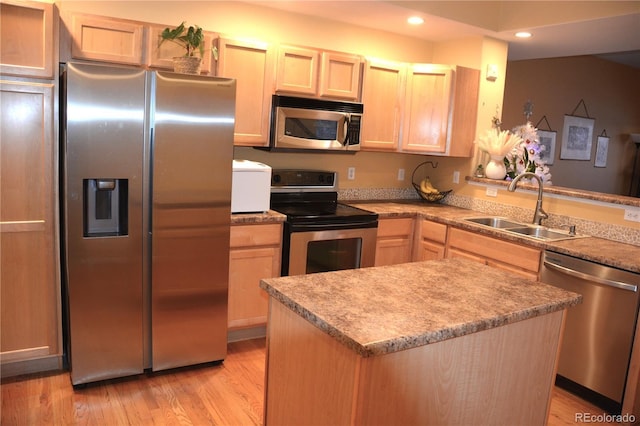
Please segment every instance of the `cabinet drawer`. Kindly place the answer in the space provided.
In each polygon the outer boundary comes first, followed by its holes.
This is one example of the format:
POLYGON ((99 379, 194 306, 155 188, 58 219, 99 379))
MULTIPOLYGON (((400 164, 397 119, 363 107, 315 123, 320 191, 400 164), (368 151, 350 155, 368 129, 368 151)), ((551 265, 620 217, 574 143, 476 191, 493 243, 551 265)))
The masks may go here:
POLYGON ((379 220, 378 225, 378 229, 377 234, 378 238, 382 237, 403 236, 407 236, 413 234, 413 218, 399 218, 395 219, 383 219, 379 220))
POLYGON ((273 245, 280 245, 281 239, 282 238, 281 223, 275 224, 243 225, 231 226, 230 233, 230 247, 236 247, 258 246, 273 245))
POLYGON ((494 238, 485 236, 455 228, 449 228, 449 247, 456 248, 471 253, 480 255, 488 259, 492 259, 500 262, 518 267, 529 271, 538 272, 540 261, 541 251, 534 248, 528 247, 494 238))
POLYGON ((427 220, 423 220, 421 224, 421 238, 443 243, 445 243, 446 239, 447 231, 447 225, 427 220))

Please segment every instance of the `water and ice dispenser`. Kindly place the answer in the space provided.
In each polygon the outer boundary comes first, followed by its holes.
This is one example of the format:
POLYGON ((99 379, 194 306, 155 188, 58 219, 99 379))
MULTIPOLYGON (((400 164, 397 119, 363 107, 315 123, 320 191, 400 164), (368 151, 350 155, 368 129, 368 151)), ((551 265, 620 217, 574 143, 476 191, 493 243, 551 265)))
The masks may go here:
POLYGON ((84 237, 96 237, 128 235, 128 179, 98 178, 83 180, 84 194, 84 237))

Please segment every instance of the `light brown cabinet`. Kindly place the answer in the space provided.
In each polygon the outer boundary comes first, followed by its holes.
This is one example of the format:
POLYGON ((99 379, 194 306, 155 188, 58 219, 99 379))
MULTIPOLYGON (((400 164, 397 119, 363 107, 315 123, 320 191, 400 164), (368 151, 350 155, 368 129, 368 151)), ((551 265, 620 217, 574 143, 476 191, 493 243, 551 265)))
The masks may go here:
POLYGON ((418 224, 416 232, 417 236, 415 254, 415 260, 419 261, 426 260, 437 260, 444 259, 445 253, 445 248, 447 232, 447 225, 427 220, 420 220, 418 224))
POLYGON ((361 56, 344 53, 327 51, 321 51, 309 48, 281 45, 278 50, 276 80, 275 91, 280 92, 352 100, 359 99, 360 88, 361 56))
POLYGON ((142 65, 144 61, 143 53, 144 39, 144 24, 140 22, 108 17, 72 13, 63 16, 69 37, 70 49, 70 58, 77 59, 135 65, 142 65))
MULTIPOLYGON (((160 44, 161 40, 161 35, 165 28, 172 27, 168 25, 151 24, 146 26, 147 33, 146 42, 146 57, 145 62, 149 67, 173 70, 173 58, 177 56, 184 56, 185 52, 183 48, 175 43, 167 42, 160 44)), ((203 31, 204 39, 204 52, 202 59, 200 73, 210 75, 215 74, 215 66, 216 60, 213 54, 212 48, 214 48, 217 38, 217 34, 212 32, 203 31)))
POLYGON ((363 100, 367 105, 363 118, 362 143, 361 149, 372 151, 392 151, 463 157, 472 156, 478 101, 480 71, 459 66, 453 67, 445 65, 389 63, 377 60, 368 60, 365 67, 363 85, 363 100))
POLYGON ((403 263, 412 261, 412 252, 414 229, 414 218, 385 218, 379 220, 377 235, 376 247, 375 266, 379 266, 403 263))
POLYGON ((537 281, 541 257, 541 250, 502 240, 482 235, 477 233, 450 227, 448 233, 448 244, 446 254, 447 258, 462 257, 480 262, 490 266, 516 273, 528 279, 537 281))
POLYGON ((57 45, 55 41, 54 32, 56 25, 56 18, 53 4, 34 1, 25 1, 3 0, 0 4, 0 74, 5 75, 50 79, 54 79, 54 50, 57 45))
POLYGON ((266 43, 246 41, 221 37, 219 41, 219 58, 217 75, 236 79, 236 113, 235 122, 234 145, 241 146, 268 146, 271 102, 275 68, 275 55, 270 45, 266 43))
POLYGON ((61 335, 60 296, 58 264, 56 198, 57 179, 54 164, 57 154, 54 119, 54 81, 22 82, 1 79, 0 84, 0 119, 2 123, 0 143, 0 206, 0 241, 1 333, 0 348, 3 376, 60 368, 62 350, 61 335))
POLYGON ((281 253, 282 225, 278 224, 236 225, 231 227, 230 243, 228 325, 230 329, 236 329, 263 325, 267 323, 268 301, 268 295, 259 287, 259 283, 262 278, 276 277, 280 275, 281 253))
POLYGON ((361 137, 361 149, 375 151, 397 151, 400 138, 406 74, 406 64, 402 63, 389 62, 375 59, 368 59, 365 63, 363 75, 362 103, 366 106, 363 119, 361 137))
POLYGON ((414 64, 409 69, 407 76, 407 82, 401 147, 403 151, 425 153, 445 153, 447 145, 447 134, 451 112, 453 83, 453 71, 450 66, 429 64, 414 64))

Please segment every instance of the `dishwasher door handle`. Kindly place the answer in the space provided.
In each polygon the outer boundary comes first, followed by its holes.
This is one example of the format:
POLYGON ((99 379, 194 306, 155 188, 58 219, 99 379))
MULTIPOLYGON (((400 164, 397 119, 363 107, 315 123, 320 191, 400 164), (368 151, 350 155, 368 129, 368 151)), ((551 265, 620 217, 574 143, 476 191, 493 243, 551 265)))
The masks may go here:
POLYGON ((577 271, 573 269, 565 267, 549 261, 544 259, 544 264, 545 266, 558 271, 565 274, 583 279, 593 282, 627 291, 637 292, 637 286, 635 285, 613 280, 608 279, 577 271))

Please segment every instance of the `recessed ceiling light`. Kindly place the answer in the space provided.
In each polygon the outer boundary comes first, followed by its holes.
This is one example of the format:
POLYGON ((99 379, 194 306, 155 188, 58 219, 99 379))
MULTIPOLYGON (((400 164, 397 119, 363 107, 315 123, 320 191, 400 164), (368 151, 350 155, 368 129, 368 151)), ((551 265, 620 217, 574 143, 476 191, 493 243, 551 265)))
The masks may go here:
POLYGON ((420 25, 424 23, 424 19, 418 16, 412 16, 407 19, 407 22, 412 25, 420 25))
POLYGON ((529 32, 523 31, 515 33, 517 34, 514 35, 519 38, 529 38, 533 35, 529 32))

